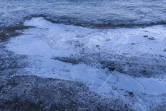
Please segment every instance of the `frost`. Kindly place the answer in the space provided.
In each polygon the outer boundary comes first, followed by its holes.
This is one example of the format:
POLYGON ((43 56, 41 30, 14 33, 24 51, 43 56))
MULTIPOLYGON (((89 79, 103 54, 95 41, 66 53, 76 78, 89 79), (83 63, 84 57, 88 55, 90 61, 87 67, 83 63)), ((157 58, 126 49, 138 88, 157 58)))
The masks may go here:
POLYGON ((96 93, 109 98, 120 98, 124 101, 129 103, 133 108, 145 111, 157 106, 158 104, 162 104, 166 99, 164 95, 165 95, 166 91, 166 78, 164 74, 165 70, 165 58, 166 54, 163 50, 165 47, 165 26, 157 26, 142 28, 135 28, 131 29, 127 28, 111 29, 93 29, 69 25, 59 24, 55 24, 48 21, 40 17, 38 18, 34 18, 30 20, 25 21, 24 26, 35 26, 35 28, 25 29, 22 33, 24 34, 11 39, 6 45, 7 49, 19 55, 24 55, 28 56, 27 60, 29 64, 25 69, 27 71, 26 75, 35 75, 46 78, 57 78, 63 80, 78 81, 83 83, 88 86, 90 90, 96 92, 96 93), (155 36, 155 40, 150 40, 147 38, 155 36), (140 77, 133 77, 136 76, 141 76, 138 74, 144 74, 140 77))
POLYGON ((165 14, 166 14, 165 8, 166 1, 164 0, 103 0, 49 0, 39 0, 41 1, 33 0, 27 0, 29 1, 23 0, 1 0, 0 3, 0 27, 5 26, 16 25, 23 22, 25 18, 28 18, 32 16, 43 16, 50 20, 63 23, 70 24, 89 26, 107 27, 108 26, 119 26, 119 27, 123 26, 127 26, 127 27, 135 25, 137 26, 148 25, 158 24, 162 24, 166 23, 166 18, 165 14))

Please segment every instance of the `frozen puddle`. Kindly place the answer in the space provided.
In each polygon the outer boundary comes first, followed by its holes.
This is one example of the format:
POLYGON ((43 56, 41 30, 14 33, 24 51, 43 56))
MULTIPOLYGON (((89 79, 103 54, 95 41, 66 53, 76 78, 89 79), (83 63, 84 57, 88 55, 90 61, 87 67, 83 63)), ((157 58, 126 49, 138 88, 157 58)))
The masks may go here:
MULTIPOLYGON (((163 64, 165 63, 166 51, 166 26, 156 26, 144 28, 129 29, 125 28, 113 29, 92 29, 75 26, 59 24, 55 24, 48 21, 42 18, 34 18, 25 22, 24 25, 29 26, 35 26, 35 28, 27 29, 23 31, 23 35, 11 39, 6 46, 8 50, 12 51, 17 54, 26 55, 28 56, 27 60, 29 64, 26 69, 28 72, 28 74, 32 74, 43 77, 56 78, 75 81, 80 81, 86 84, 92 90, 102 95, 110 97, 119 97, 123 99, 132 103, 134 100, 135 104, 133 106, 136 108, 142 108, 139 110, 149 110, 149 106, 153 106, 153 104, 160 104, 166 100, 162 95, 166 94, 166 79, 163 72, 156 69, 159 73, 163 73, 162 77, 155 78, 135 77, 124 74, 117 71, 110 71, 106 68, 100 68, 102 67, 96 59, 99 53, 100 58, 107 60, 109 55, 115 54, 120 55, 125 55, 125 53, 127 57, 138 57, 149 58, 148 54, 154 56, 157 58, 162 57, 163 64), (77 58, 77 63, 71 61, 70 59, 76 58, 78 57, 84 57, 84 60, 79 61, 77 58), (54 58, 68 58, 69 60, 60 60, 54 58), (88 61, 92 62, 94 64, 89 64, 88 61), (157 97, 156 101, 153 99, 157 97)), ((139 70, 139 65, 135 68, 139 70)), ((140 63, 144 63, 144 61, 140 61, 140 63)), ((117 61, 122 61, 117 58, 117 61)), ((161 63, 156 62, 156 65, 161 63)), ((126 67, 125 66, 126 70, 130 67, 126 67)), ((150 63, 146 64, 149 65, 150 63)))

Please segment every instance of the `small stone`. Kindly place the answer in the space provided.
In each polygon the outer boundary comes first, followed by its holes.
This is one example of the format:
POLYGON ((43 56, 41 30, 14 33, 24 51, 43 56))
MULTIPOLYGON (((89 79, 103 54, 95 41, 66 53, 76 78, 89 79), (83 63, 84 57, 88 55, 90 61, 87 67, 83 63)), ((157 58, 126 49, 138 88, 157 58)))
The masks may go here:
POLYGON ((109 70, 114 71, 116 69, 113 67, 109 67, 109 70))
POLYGON ((131 45, 135 45, 137 43, 131 43, 131 45))
POLYGON ((131 97, 135 96, 134 95, 134 93, 132 92, 128 92, 131 97))
POLYGON ((96 47, 100 47, 100 45, 96 45, 96 47))
POLYGON ((150 37, 147 39, 151 40, 155 40, 155 38, 154 37, 150 37))
POLYGON ((146 38, 149 36, 147 35, 142 36, 146 38))

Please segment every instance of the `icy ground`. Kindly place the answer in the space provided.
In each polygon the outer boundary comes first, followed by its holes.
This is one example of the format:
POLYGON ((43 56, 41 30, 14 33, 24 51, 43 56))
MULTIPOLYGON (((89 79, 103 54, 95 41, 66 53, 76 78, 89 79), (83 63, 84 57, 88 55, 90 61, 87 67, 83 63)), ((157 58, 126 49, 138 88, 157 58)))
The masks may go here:
POLYGON ((110 29, 92 29, 69 25, 59 24, 55 24, 48 21, 43 18, 39 17, 28 20, 24 22, 24 26, 34 26, 34 28, 27 29, 22 32, 23 34, 12 39, 6 44, 6 48, 10 51, 14 52, 15 54, 27 56, 26 61, 28 62, 28 66, 24 68, 26 71, 25 75, 35 75, 46 78, 55 78, 65 80, 75 81, 79 81, 85 84, 93 91, 99 94, 108 98, 119 98, 128 103, 136 110, 143 111, 149 111, 156 107, 164 106, 166 101, 166 79, 165 75, 166 69, 166 27, 163 25, 154 26, 143 28, 136 28, 130 29, 126 28, 110 29))
POLYGON ((55 22, 60 22, 70 24, 89 26, 98 26, 102 27, 113 26, 141 26, 146 25, 161 24, 165 24, 166 22, 166 15, 165 17, 166 11, 166 0, 39 0, 41 1, 35 0, 0 0, 0 27, 6 26, 17 25, 24 21, 27 18, 33 16, 45 16, 46 18, 51 20, 55 22))

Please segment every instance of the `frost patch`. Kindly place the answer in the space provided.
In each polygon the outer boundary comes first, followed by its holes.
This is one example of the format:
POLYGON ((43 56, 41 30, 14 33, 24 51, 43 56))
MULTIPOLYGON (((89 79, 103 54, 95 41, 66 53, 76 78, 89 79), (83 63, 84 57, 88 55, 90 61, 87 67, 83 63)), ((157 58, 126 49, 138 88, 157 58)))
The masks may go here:
POLYGON ((132 104, 134 108, 142 110, 146 110, 150 108, 154 103, 159 104, 166 100, 163 95, 166 93, 166 80, 164 74, 166 71, 166 55, 165 51, 166 45, 166 26, 157 26, 142 28, 138 28, 130 29, 126 28, 112 29, 93 29, 61 24, 55 24, 48 21, 42 18, 34 18, 25 22, 24 25, 27 26, 32 26, 36 28, 27 29, 23 31, 23 35, 17 36, 16 38, 12 38, 6 46, 8 50, 12 51, 17 54, 22 55, 28 56, 27 60, 29 64, 26 68, 30 75, 35 75, 48 78, 56 78, 66 80, 77 81, 81 81, 92 90, 103 96, 121 98, 126 101, 132 104), (155 77, 150 77, 153 75, 158 75, 155 77), (158 96, 158 100, 153 100, 158 96), (143 76, 138 78, 142 73, 143 76), (137 76, 137 77, 129 76, 131 75, 137 76), (149 78, 143 77, 145 76, 149 78))

